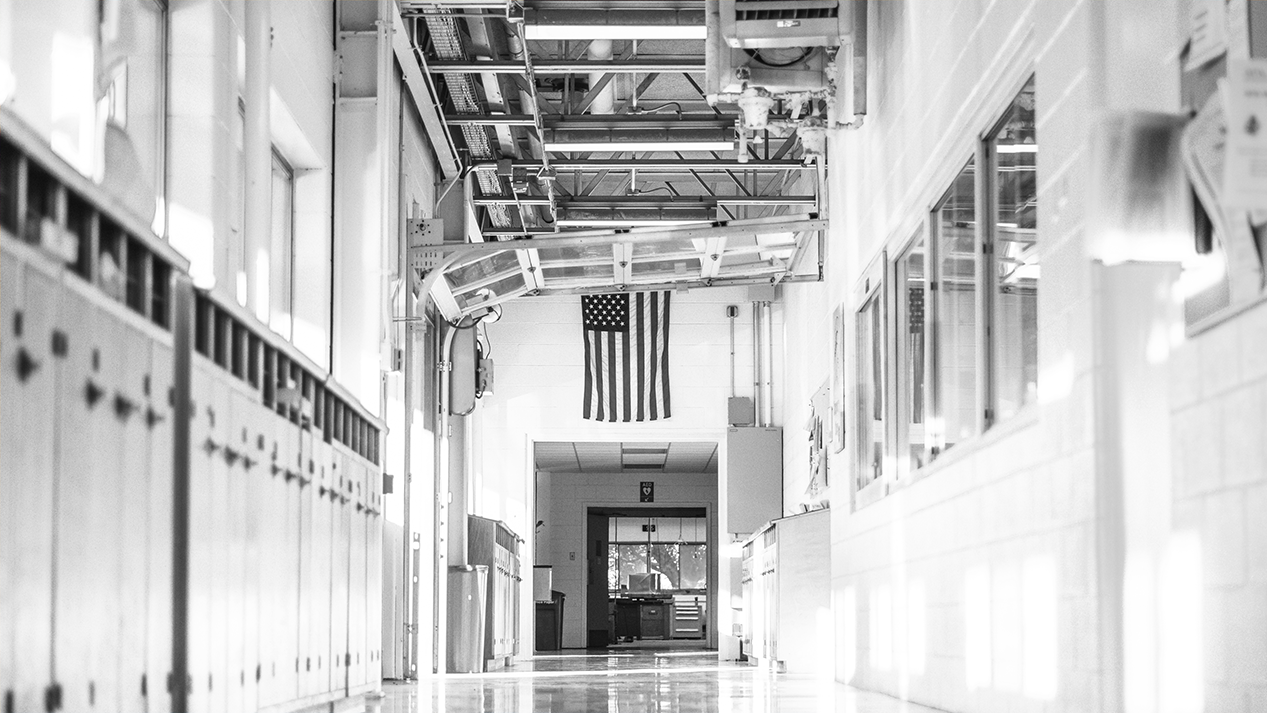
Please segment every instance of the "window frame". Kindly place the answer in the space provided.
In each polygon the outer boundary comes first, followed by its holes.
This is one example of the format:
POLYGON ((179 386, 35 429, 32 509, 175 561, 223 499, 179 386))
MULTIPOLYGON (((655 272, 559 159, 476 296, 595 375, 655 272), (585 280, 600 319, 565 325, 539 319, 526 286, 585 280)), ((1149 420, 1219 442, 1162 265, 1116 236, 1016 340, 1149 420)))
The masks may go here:
MULTIPOLYGON (((296 170, 274 143, 271 147, 271 176, 276 176, 279 168, 288 188, 287 215, 287 233, 282 240, 286 245, 284 265, 273 265, 270 260, 270 272, 278 271, 282 288, 276 296, 272 294, 273 275, 270 275, 269 313, 269 326, 289 341, 293 341, 294 333, 294 299, 296 236, 295 226, 297 177, 296 170), (278 331, 277 320, 284 314, 285 333, 278 331), (284 311, 279 307, 278 302, 285 305, 284 311), (280 299, 284 292, 284 300, 280 299)), ((273 213, 274 199, 270 197, 270 224, 275 220, 273 213)), ((270 196, 274 184, 270 177, 270 196)), ((270 244, 275 237, 271 233, 270 225, 270 244)))
MULTIPOLYGON (((998 418, 995 307, 997 286, 997 151, 993 150, 993 141, 1007 122, 1016 98, 1033 82, 1037 93, 1037 75, 1031 68, 1013 85, 1000 106, 982 123, 986 128, 973 136, 970 154, 958 153, 950 164, 957 167, 926 206, 914 228, 907 224, 861 274, 855 289, 853 307, 855 357, 852 377, 855 396, 852 408, 857 422, 852 442, 859 452, 852 462, 858 471, 852 481, 855 511, 887 495, 891 484, 917 481, 947 453, 945 379, 941 355, 944 332, 940 323, 944 284, 939 214, 965 167, 973 164, 973 238, 976 293, 973 306, 975 325, 972 341, 976 370, 973 431, 971 437, 955 442, 970 449, 998 425, 1026 419, 1037 409, 1037 400, 1027 402, 1006 418, 998 418), (899 399, 907 398, 912 386, 904 381, 898 332, 899 266, 919 240, 924 239, 925 269, 924 377, 925 463, 904 473, 896 462, 903 447, 909 449, 909 427, 905 435, 899 419, 904 417, 899 399), (868 461, 870 430, 866 425, 862 316, 875 298, 881 307, 881 377, 885 383, 877 386, 885 400, 882 409, 884 439, 881 472, 867 482, 862 479, 871 466, 868 461)), ((1035 310, 1035 330, 1041 317, 1035 310)), ((1041 359, 1041 345, 1035 358, 1041 359)))

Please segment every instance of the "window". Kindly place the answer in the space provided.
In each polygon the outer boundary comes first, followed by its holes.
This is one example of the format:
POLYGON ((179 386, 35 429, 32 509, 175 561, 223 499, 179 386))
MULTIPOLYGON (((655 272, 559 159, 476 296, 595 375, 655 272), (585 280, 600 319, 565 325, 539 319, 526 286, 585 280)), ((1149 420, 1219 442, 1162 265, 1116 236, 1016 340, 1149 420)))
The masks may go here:
POLYGON ((935 313, 936 317, 935 350, 936 425, 933 445, 939 452, 977 434, 977 381, 981 361, 978 356, 977 303, 979 294, 977 260, 975 166, 971 159, 959 173, 935 208, 932 222, 936 237, 935 313))
POLYGON ((707 533, 706 518, 655 517, 647 518, 611 517, 609 523, 608 587, 612 593, 630 588, 630 575, 658 574, 660 590, 707 589, 708 558, 706 541, 707 533))
POLYGON ((859 402, 860 464, 857 489, 861 489, 883 475, 886 443, 885 428, 884 369, 885 365, 884 340, 886 334, 883 307, 883 292, 877 285, 858 312, 858 334, 859 402))
POLYGON ((101 18, 101 39, 100 80, 105 89, 100 103, 107 121, 104 182, 126 186, 129 193, 146 194, 144 201, 138 200, 133 206, 147 221, 152 219, 153 232, 163 237, 166 233, 164 201, 166 170, 166 4, 153 0, 121 0, 107 4, 101 18))
POLYGON ((270 328, 288 339, 292 337, 292 323, 294 252, 293 218, 294 212, 294 174, 289 165, 275 150, 272 157, 271 202, 271 247, 270 254, 274 258, 269 270, 270 278, 268 301, 270 313, 270 328))
POLYGON ((1038 253, 1036 164, 1038 145, 1036 141, 1034 102, 1034 81, 1032 77, 1009 107, 1001 122, 987 141, 986 149, 991 162, 991 217, 988 240, 992 247, 993 289, 991 300, 991 389, 993 409, 990 422, 1007 419, 1037 398, 1037 296, 1040 266, 1038 253))
POLYGON ((926 414, 928 409, 925 373, 926 365, 926 242, 922 230, 896 262, 895 282, 897 293, 897 322, 898 402, 897 426, 898 430, 897 477, 902 478, 926 464, 929 446, 927 441, 926 414))
POLYGON ((857 338, 858 490, 883 477, 907 478, 948 449, 974 437, 993 424, 1014 416, 1036 401, 1038 348, 1037 295, 1040 275, 1034 78, 1029 79, 931 208, 924 226, 908 239, 898 256, 881 271, 871 270, 858 297, 857 338))

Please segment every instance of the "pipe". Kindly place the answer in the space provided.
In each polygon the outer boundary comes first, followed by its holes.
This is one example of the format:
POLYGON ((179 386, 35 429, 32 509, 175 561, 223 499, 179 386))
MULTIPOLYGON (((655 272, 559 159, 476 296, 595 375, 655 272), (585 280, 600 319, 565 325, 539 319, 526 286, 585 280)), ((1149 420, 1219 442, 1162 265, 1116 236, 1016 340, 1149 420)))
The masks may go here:
POLYGON ((727 307, 727 313, 730 324, 730 375, 731 386, 730 393, 732 399, 736 396, 736 340, 735 331, 736 325, 735 321, 738 314, 738 307, 733 305, 727 307))
POLYGON ((457 330, 450 328, 445 331, 439 360, 436 365, 439 381, 439 400, 437 406, 434 455, 436 497, 435 508, 435 534, 440 539, 434 546, 436 571, 434 596, 435 606, 436 655, 435 668, 437 673, 444 673, 447 669, 447 605, 448 543, 448 522, 452 514, 449 509, 450 501, 450 486, 448 454, 449 428, 448 416, 450 392, 449 374, 452 344, 457 330))
POLYGON ((245 70, 243 157, 244 165, 245 196, 243 233, 245 238, 246 306, 263 324, 268 324, 270 315, 269 292, 270 288, 272 147, 270 121, 270 73, 271 35, 270 2, 247 2, 245 6, 245 70))
POLYGON ((762 326, 763 330, 762 341, 763 354, 762 359, 762 367, 764 374, 762 406, 764 411, 763 420, 767 426, 773 424, 773 395, 772 391, 773 351, 772 307, 770 301, 762 301, 762 326))
POLYGON ((729 49, 721 46, 720 0, 705 0, 705 80, 704 89, 706 100, 710 106, 715 106, 717 102, 716 96, 720 91, 722 82, 721 78, 722 72, 722 53, 729 49))
MULTIPOLYGON (((721 204, 734 205, 816 205, 817 199, 813 195, 730 196, 703 196, 687 195, 671 196, 664 194, 620 196, 571 196, 559 198, 558 205, 562 208, 676 208, 685 209, 714 207, 721 204)), ((471 199, 473 205, 483 206, 501 204, 550 205, 550 199, 543 196, 478 196, 471 199)))
MULTIPOLYGON (((609 82, 598 94, 590 106, 590 113, 596 115, 613 113, 615 97, 615 87, 609 82)), ((587 49, 587 57, 592 61, 612 61, 612 39, 593 39, 587 49)), ((588 73, 589 87, 595 87, 601 82, 606 72, 600 70, 588 73)))
POLYGON ((757 426, 764 426, 762 419, 761 384, 760 313, 759 302, 753 301, 752 306, 752 317, 753 323, 752 332, 753 354, 753 375, 754 391, 753 395, 754 405, 754 419, 757 426))

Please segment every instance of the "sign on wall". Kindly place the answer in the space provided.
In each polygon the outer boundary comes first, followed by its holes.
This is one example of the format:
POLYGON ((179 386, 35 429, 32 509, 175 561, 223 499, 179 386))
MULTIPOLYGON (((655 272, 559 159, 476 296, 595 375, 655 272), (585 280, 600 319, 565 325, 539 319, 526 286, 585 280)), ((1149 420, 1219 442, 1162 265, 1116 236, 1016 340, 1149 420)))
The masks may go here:
POLYGON ((640 484, 639 498, 640 502, 654 502, 654 482, 650 481, 642 481, 640 484))

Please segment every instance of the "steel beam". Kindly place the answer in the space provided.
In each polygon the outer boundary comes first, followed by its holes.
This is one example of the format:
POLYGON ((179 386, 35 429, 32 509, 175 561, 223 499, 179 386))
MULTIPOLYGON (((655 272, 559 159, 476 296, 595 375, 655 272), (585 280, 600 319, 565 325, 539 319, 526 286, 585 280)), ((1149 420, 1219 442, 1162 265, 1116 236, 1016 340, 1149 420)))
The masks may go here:
MULTIPOLYGON (((526 240, 499 241, 480 243, 451 243, 434 246, 437 251, 462 255, 509 250, 542 250, 612 244, 627 242, 645 243, 681 241, 721 237, 736 238, 747 236, 825 230, 829 227, 829 220, 813 217, 800 220, 790 220, 786 217, 771 219, 767 218, 708 225, 668 228, 636 228, 620 232, 608 230, 563 233, 561 237, 545 237, 526 240)), ((438 269, 446 269, 455 262, 445 260, 438 269)))
MULTIPOLYGON (((541 75, 560 75, 596 72, 615 73, 703 72, 705 68, 702 59, 642 59, 620 60, 580 60, 534 59, 533 68, 535 73, 541 75)), ((521 74, 524 70, 523 63, 510 61, 433 61, 428 63, 428 69, 435 74, 496 73, 501 74, 521 74)))
MULTIPOLYGON (((646 159, 553 159, 549 165, 558 171, 627 171, 631 170, 687 173, 692 170, 700 172, 720 172, 740 170, 749 171, 769 171, 814 170, 814 166, 793 160, 767 161, 751 161, 744 163, 729 159, 698 159, 676 160, 646 159)), ((533 161, 513 161, 512 167, 536 171, 542 169, 542 163, 533 161)), ((474 170, 493 170, 497 168, 496 162, 474 164, 474 170)))
MULTIPOLYGON (((816 197, 811 195, 727 196, 662 196, 630 195, 626 196, 584 196, 558 197, 557 204, 562 208, 711 208, 720 204, 739 205, 816 205, 816 197)), ((503 204, 536 205, 550 205, 550 198, 542 196, 479 196, 472 199, 472 205, 483 206, 503 204)))

